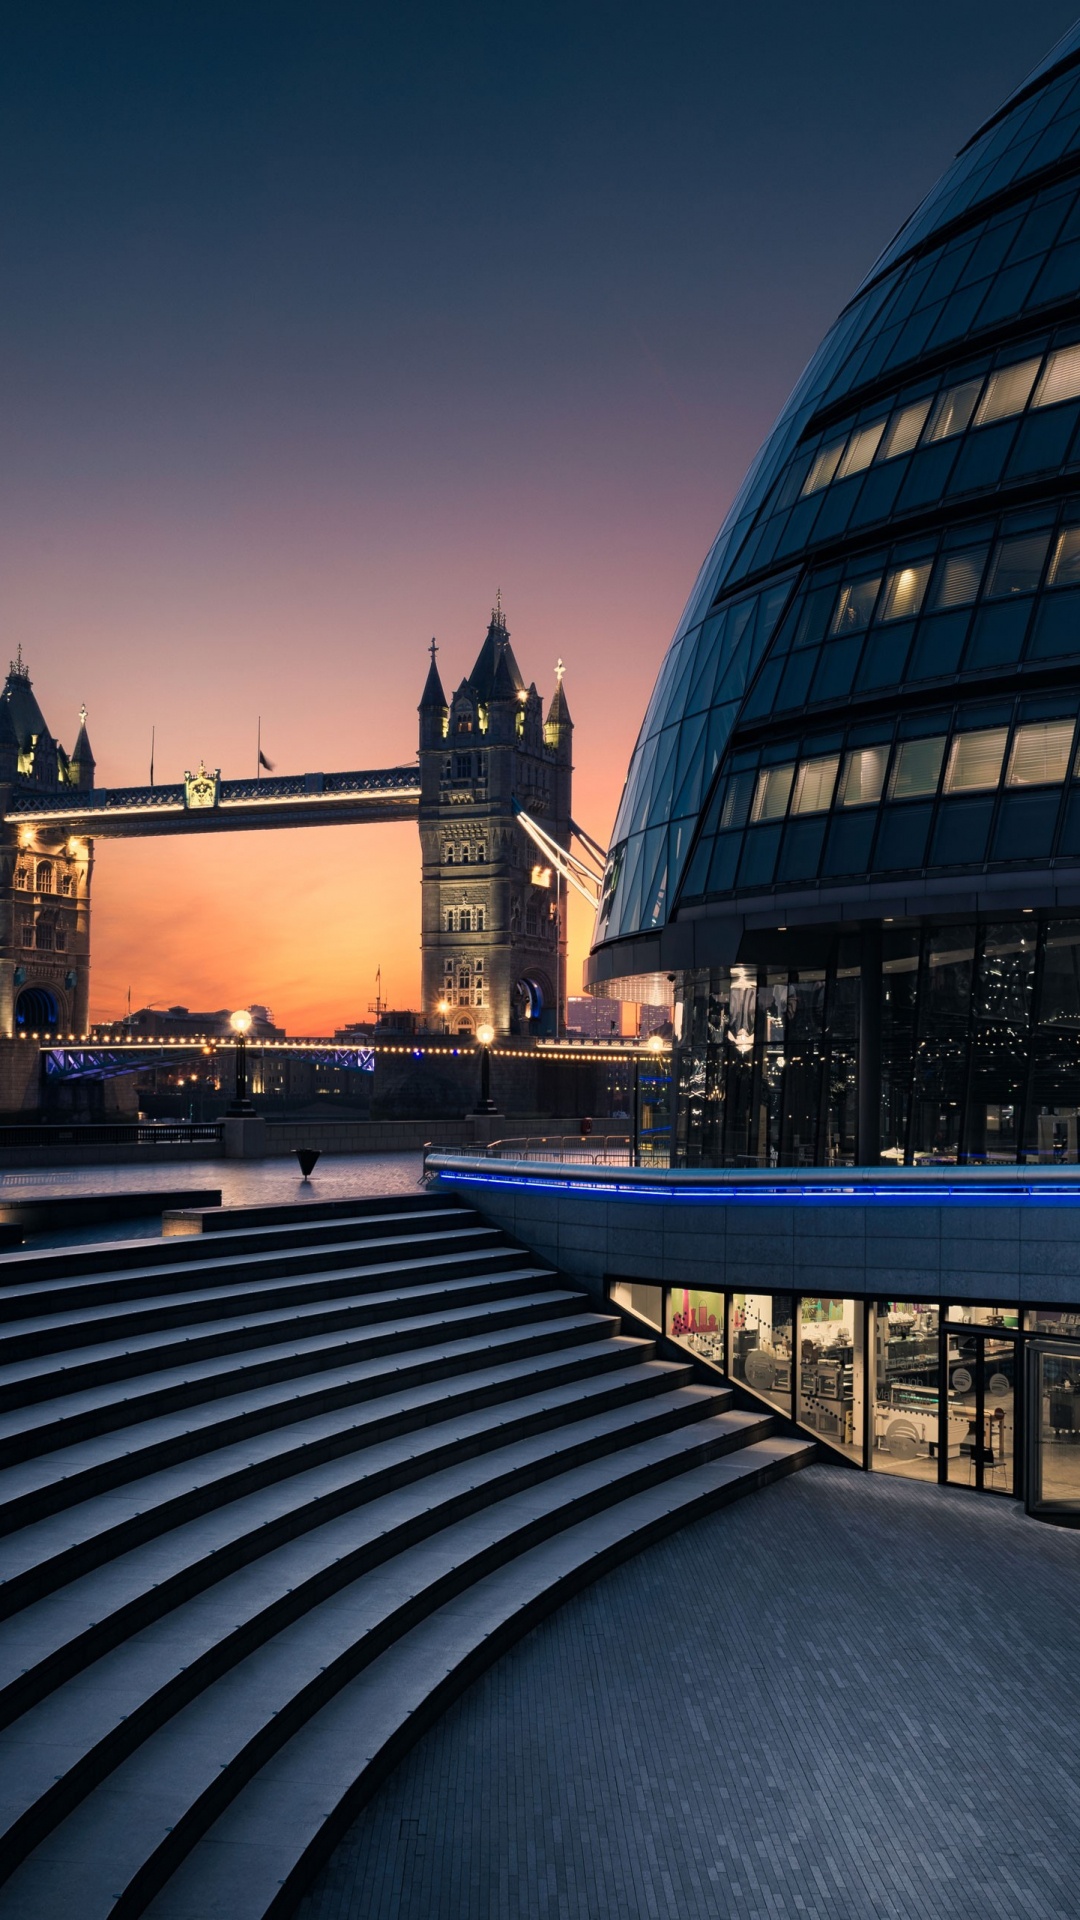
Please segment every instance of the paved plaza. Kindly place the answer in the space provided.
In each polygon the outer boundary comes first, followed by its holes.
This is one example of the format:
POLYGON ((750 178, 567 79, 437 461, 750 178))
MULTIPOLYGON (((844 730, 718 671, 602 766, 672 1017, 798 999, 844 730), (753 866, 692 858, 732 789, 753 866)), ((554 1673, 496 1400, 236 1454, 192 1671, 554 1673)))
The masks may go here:
POLYGON ((1080 1534, 1030 1521, 1012 1501, 817 1466, 695 1525, 626 1564, 563 1608, 486 1674, 421 1742, 356 1822, 298 1910, 298 1920, 706 1920, 1074 1920, 1080 1908, 1080 1782, 1076 1762, 1080 1709, 1080 1534))

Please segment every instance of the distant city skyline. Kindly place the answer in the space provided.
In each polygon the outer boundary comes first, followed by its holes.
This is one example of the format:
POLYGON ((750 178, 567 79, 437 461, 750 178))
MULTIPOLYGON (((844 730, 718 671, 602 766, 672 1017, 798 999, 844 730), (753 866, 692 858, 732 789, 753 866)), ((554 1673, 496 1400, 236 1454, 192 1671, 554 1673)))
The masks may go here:
MULTIPOLYGON (((9 22, 0 85, 6 302, 0 548, 8 655, 21 645, 44 711, 69 750, 85 700, 102 786, 146 780, 174 780, 202 757, 229 777, 255 773, 256 740, 282 773, 410 760, 432 632, 450 685, 469 669, 500 586, 511 632, 547 700, 561 655, 576 728, 575 816, 604 842, 653 678, 698 566, 735 487, 811 350, 881 245, 944 168, 958 128, 978 124, 1071 23, 1069 6, 882 4, 868 14, 849 0, 809 12, 788 3, 763 13, 676 3, 658 36, 651 9, 440 12, 421 5, 375 20, 333 6, 31 13, 9 22)), ((418 1006, 420 859, 412 824, 100 846, 95 872, 93 1018, 118 1018, 128 1004, 267 1002, 291 1030, 318 1031, 364 1011, 380 966, 385 999, 418 1006)), ((591 925, 583 903, 572 911, 569 991, 576 990, 591 925)))

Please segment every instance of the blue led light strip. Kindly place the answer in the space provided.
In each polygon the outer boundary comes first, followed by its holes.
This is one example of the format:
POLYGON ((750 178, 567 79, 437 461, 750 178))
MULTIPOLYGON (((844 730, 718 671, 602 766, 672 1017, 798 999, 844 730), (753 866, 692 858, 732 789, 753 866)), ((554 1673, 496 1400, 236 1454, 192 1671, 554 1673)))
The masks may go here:
POLYGON ((826 1187, 797 1184, 753 1187, 626 1183, 536 1174, 504 1173, 431 1166, 444 1183, 536 1190, 598 1198, 661 1201, 672 1204, 835 1205, 914 1205, 1007 1206, 1020 1204, 1080 1206, 1080 1186, 1035 1185, 1019 1181, 1010 1187, 937 1184, 891 1187, 867 1185, 826 1187))

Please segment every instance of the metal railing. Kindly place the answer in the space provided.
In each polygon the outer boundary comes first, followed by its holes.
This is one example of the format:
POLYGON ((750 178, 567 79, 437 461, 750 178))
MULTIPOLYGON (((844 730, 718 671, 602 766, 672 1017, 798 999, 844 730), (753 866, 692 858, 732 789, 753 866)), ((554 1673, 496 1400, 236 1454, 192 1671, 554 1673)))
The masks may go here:
POLYGON ((549 1163, 568 1162, 581 1165, 667 1167, 669 1163, 668 1143, 642 1143, 635 1158, 631 1135, 585 1136, 565 1135, 508 1137, 490 1143, 482 1150, 487 1158, 526 1160, 549 1163))

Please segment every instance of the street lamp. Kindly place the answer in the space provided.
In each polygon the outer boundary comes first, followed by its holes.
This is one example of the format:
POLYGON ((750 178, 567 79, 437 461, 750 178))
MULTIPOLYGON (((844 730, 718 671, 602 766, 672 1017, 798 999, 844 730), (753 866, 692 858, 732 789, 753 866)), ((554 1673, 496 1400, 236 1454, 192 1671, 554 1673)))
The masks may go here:
POLYGON ((480 1097, 475 1112, 479 1114, 491 1114, 499 1111, 491 1096, 490 1081, 490 1048, 495 1036, 495 1029, 489 1024, 483 1024, 476 1029, 476 1038, 481 1048, 481 1068, 480 1097))
POLYGON ((443 1032, 449 1034, 449 1016, 451 1008, 451 1003, 447 998, 443 998, 438 1001, 436 1010, 443 1020, 443 1032))
POLYGON ((254 1109, 248 1098, 247 1083, 246 1038, 252 1024, 252 1014, 247 1010, 236 1010, 230 1017, 230 1026, 235 1036, 235 1096, 227 1112, 234 1115, 245 1115, 253 1113, 254 1109))

